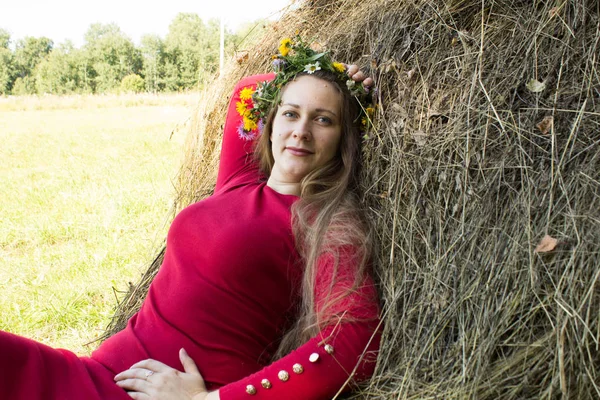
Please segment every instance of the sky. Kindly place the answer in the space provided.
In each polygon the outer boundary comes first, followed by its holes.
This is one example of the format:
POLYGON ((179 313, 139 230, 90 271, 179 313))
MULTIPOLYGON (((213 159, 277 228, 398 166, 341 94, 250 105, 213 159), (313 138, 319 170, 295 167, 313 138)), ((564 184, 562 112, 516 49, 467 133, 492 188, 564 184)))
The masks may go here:
POLYGON ((196 13, 205 21, 211 18, 219 18, 223 15, 226 27, 234 31, 243 22, 264 18, 276 19, 278 11, 287 6, 291 0, 168 0, 160 2, 133 0, 104 0, 98 3, 78 0, 28 0, 22 1, 0 0, 0 28, 10 32, 12 43, 27 36, 39 37, 43 36, 52 39, 56 45, 70 39, 77 48, 83 44, 85 33, 92 23, 115 23, 139 46, 141 36, 152 33, 164 38, 167 34, 169 25, 178 13, 187 12, 196 13))

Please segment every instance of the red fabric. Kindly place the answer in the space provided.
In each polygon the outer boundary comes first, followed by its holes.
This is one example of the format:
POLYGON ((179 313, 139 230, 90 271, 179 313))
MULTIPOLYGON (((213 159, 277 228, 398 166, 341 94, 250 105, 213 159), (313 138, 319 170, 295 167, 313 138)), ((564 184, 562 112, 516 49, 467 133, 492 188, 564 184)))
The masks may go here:
POLYGON ((121 388, 114 384, 113 375, 97 362, 85 357, 80 358, 71 352, 61 349, 54 349, 34 341, 8 333, 0 331, 0 399, 7 400, 23 400, 52 399, 71 400, 100 400, 104 399, 119 400, 132 400, 121 388))
MULTIPOLYGON (((220 388, 221 399, 247 399, 246 385, 251 384, 257 388, 257 397, 267 399, 329 399, 342 387, 364 351, 374 352, 379 345, 377 296, 371 281, 354 292, 343 304, 345 311, 358 318, 370 317, 370 322, 346 323, 331 327, 281 360, 267 366, 282 334, 294 320, 299 298, 298 290, 302 272, 290 226, 290 207, 298 197, 276 193, 261 180, 256 165, 252 160, 252 142, 241 139, 237 131, 241 118, 234 109, 241 88, 272 78, 272 73, 243 79, 237 86, 228 111, 218 179, 214 195, 183 210, 175 219, 169 231, 164 261, 139 312, 130 320, 126 328, 106 341, 88 358, 78 358, 70 352, 55 349, 6 333, 0 335, 0 379, 7 380, 0 385, 0 399, 130 399, 113 381, 114 375, 142 359, 154 358, 182 371, 177 352, 183 346, 197 364, 210 389, 220 388), (279 370, 286 370, 291 378, 283 383, 277 377, 279 370), (291 372, 294 363, 301 363, 305 371, 299 375, 291 372), (266 377, 272 384, 272 388, 264 390, 259 382, 266 377), (331 355, 324 351, 324 341, 334 346, 335 352, 331 355), (318 362, 310 363, 307 358, 314 352, 321 354, 318 362)), ((325 255, 321 261, 318 294, 329 288, 332 259, 325 255)), ((337 288, 351 288, 351 253, 340 258, 341 281, 337 288)), ((369 361, 360 363, 357 377, 370 376, 374 366, 372 354, 367 354, 369 361)))

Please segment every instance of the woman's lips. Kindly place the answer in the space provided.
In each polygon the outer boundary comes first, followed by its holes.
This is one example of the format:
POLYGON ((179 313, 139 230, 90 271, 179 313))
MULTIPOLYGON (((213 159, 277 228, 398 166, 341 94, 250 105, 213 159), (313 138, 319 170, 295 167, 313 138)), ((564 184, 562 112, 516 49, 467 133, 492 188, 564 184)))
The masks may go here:
POLYGON ((311 151, 305 149, 288 146, 288 147, 285 148, 287 151, 293 155, 298 156, 307 156, 313 154, 311 151))

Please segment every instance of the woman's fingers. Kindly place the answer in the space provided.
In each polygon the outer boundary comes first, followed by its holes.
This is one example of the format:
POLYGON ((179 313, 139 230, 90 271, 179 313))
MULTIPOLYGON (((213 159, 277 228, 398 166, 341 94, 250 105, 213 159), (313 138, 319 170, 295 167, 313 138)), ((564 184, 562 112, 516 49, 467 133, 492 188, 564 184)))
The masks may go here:
POLYGON ((369 77, 362 71, 360 69, 357 65, 352 64, 347 66, 347 73, 350 78, 356 82, 362 82, 363 86, 370 87, 374 85, 374 80, 370 77, 369 77))
POLYGON ((347 73, 352 79, 353 77, 353 75, 357 73, 359 71, 359 67, 357 65, 351 64, 353 65, 348 65, 347 69, 347 73))
POLYGON ((366 77, 364 73, 361 71, 359 71, 353 75, 352 78, 354 81, 358 82, 362 82, 365 78, 366 77))
POLYGON ((142 378, 127 378, 116 381, 116 384, 120 387, 126 390, 138 392, 142 392, 146 393, 151 386, 151 384, 142 378))
POLYGON ((114 377, 115 381, 119 381, 127 379, 137 379, 146 380, 155 373, 153 371, 142 368, 131 368, 118 374, 114 377))
POLYGON ((181 348, 179 354, 181 362, 184 368, 185 373, 189 374, 196 380, 195 382, 197 385, 197 390, 200 392, 206 392, 206 385, 203 378, 194 361, 187 353, 184 348, 181 348))
POLYGON ((179 356, 185 372, 180 371, 155 360, 150 359, 139 362, 135 364, 129 369, 118 374, 114 378, 118 386, 128 391, 128 395, 135 400, 177 400, 195 398, 204 398, 208 393, 203 379, 193 359, 186 353, 184 349, 180 349, 179 356))
POLYGON ((124 371, 115 375, 115 381, 121 381, 125 379, 140 379, 146 381, 153 375, 156 373, 150 369, 142 368, 136 368, 132 367, 124 371))
POLYGON ((181 348, 179 352, 179 357, 185 372, 188 373, 196 375, 200 375, 200 373, 195 363, 192 358, 188 355, 184 348, 181 348))
POLYGON ((151 399, 150 396, 144 393, 136 392, 129 392, 127 393, 132 399, 137 400, 147 400, 151 399))
POLYGON ((155 372, 166 371, 172 368, 163 363, 156 360, 151 359, 147 359, 139 362, 131 366, 130 369, 139 368, 147 369, 155 372))

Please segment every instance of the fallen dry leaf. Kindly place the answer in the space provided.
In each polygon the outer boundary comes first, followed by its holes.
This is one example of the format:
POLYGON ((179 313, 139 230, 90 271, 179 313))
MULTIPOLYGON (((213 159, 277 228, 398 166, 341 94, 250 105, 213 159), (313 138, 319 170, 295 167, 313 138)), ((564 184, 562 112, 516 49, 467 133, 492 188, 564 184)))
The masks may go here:
POLYGON ((237 63, 240 64, 248 60, 249 56, 249 55, 248 51, 243 51, 235 54, 237 63))
POLYGON ((544 134, 545 134, 549 133, 553 126, 553 117, 551 116, 546 116, 535 126, 544 134))
POLYGON ((421 147, 425 145, 427 141, 427 135, 424 131, 420 130, 419 130, 412 132, 412 136, 418 146, 421 147))
POLYGON ((558 240, 554 238, 549 235, 545 235, 541 240, 537 246, 534 251, 536 253, 544 253, 549 252, 554 250, 558 243, 558 240))
POLYGON ((536 79, 531 79, 531 80, 527 82, 526 86, 528 90, 534 93, 538 93, 543 91, 546 87, 546 86, 545 82, 541 81, 541 82, 536 79))

